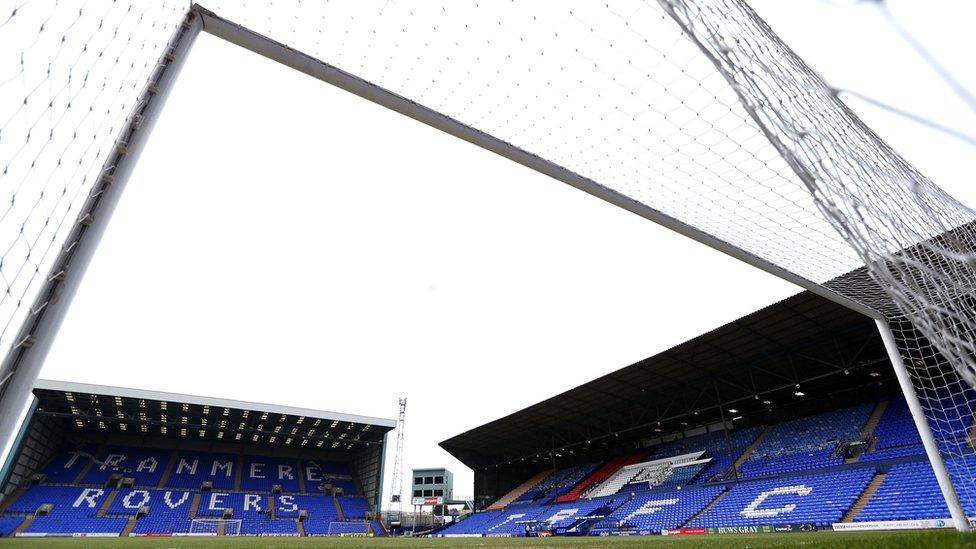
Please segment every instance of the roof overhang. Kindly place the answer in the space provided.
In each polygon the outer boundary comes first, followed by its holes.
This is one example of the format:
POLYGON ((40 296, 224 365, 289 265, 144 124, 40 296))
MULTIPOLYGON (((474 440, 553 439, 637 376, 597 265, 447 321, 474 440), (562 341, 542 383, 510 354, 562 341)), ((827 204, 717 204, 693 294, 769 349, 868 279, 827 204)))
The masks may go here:
POLYGON ((70 421, 76 430, 142 436, 154 436, 292 447, 325 449, 345 451, 381 443, 386 433, 395 427, 396 420, 304 408, 156 391, 53 380, 37 380, 33 391, 39 403, 35 413, 70 421))
POLYGON ((856 398, 868 398, 865 388, 875 392, 896 390, 893 374, 874 320, 815 294, 804 291, 653 356, 514 413, 441 442, 442 447, 474 470, 517 462, 547 461, 554 455, 562 459, 592 457, 601 447, 608 448, 724 425, 759 424, 787 414, 814 413, 818 406, 842 406, 856 398))

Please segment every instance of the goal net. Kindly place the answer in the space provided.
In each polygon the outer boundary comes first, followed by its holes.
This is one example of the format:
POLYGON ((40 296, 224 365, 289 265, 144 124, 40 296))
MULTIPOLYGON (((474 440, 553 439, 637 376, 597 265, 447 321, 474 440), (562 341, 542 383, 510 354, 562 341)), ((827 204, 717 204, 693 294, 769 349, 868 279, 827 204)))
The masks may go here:
MULTIPOLYGON (((296 2, 288 7, 214 0, 206 5, 222 18, 241 24, 207 32, 256 32, 343 72, 345 82, 364 80, 362 95, 376 97, 376 85, 397 95, 386 105, 415 117, 424 105, 437 113, 423 120, 600 197, 880 320, 891 328, 896 354, 907 370, 908 393, 920 401, 936 464, 944 463, 952 484, 943 493, 976 510, 976 460, 973 413, 976 396, 976 215, 907 163, 838 99, 833 89, 786 46, 743 0, 683 0, 535 3, 440 2, 402 3, 377 0, 343 3, 296 2)), ((199 11, 187 14, 184 1, 94 0, 80 9, 69 2, 29 2, 0 15, 0 345, 9 352, 0 367, 0 438, 6 444, 72 293, 114 205, 113 190, 124 182, 128 148, 142 139, 169 68, 184 58, 199 11)))
POLYGON ((240 535, 242 519, 211 519, 197 518, 191 520, 189 535, 194 536, 214 536, 221 535, 236 536, 240 535))
POLYGON ((361 522, 339 522, 333 521, 328 524, 326 535, 330 536, 351 537, 366 537, 372 535, 365 523, 361 522))

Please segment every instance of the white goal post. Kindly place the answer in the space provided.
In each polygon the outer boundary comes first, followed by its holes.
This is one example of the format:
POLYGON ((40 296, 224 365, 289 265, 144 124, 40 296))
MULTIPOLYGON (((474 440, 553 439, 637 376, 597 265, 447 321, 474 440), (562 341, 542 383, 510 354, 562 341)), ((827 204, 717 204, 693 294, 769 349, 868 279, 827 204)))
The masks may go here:
POLYGON ((352 537, 371 537, 367 526, 363 523, 364 529, 362 532, 351 532, 347 529, 351 522, 341 522, 334 521, 329 522, 326 535, 329 536, 352 537))
POLYGON ((190 530, 188 535, 193 536, 212 536, 223 535, 236 536, 240 535, 242 520, 238 519, 195 518, 191 520, 190 530))

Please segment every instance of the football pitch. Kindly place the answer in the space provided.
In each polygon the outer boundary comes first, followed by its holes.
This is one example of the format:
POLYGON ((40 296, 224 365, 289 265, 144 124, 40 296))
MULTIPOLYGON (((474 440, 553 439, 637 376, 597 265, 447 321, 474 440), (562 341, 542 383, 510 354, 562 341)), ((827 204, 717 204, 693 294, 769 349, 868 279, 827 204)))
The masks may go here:
POLYGON ((875 548, 884 547, 941 548, 976 548, 976 534, 966 534, 945 530, 940 531, 884 532, 830 532, 783 534, 735 535, 608 537, 500 538, 339 538, 320 537, 288 538, 261 537, 181 538, 17 538, 0 540, 0 547, 57 549, 90 547, 185 548, 255 548, 332 547, 348 549, 364 549, 401 547, 420 549, 440 549, 458 547, 536 548, 541 547, 563 548, 615 546, 620 547, 710 547, 735 548, 804 547, 875 548))

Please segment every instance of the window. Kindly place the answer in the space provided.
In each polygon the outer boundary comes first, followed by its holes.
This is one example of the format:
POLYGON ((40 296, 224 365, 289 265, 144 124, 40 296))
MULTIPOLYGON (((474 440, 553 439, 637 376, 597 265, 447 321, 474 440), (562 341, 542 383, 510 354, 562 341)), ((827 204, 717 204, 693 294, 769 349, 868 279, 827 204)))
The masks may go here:
POLYGON ((414 483, 415 485, 419 485, 423 484, 423 480, 422 477, 415 477, 414 479, 414 483))
POLYGON ((413 497, 421 497, 422 495, 422 490, 414 490, 413 493, 413 497))
POLYGON ((438 497, 443 496, 443 490, 441 489, 435 489, 433 495, 438 497))
POLYGON ((435 476, 434 483, 437 484, 443 484, 444 482, 444 477, 442 476, 437 476, 436 478, 435 476))
POLYGON ((433 477, 424 477, 424 484, 434 484, 433 477))
POLYGON ((423 496, 425 497, 429 497, 432 496, 432 490, 424 490, 423 492, 423 496))

